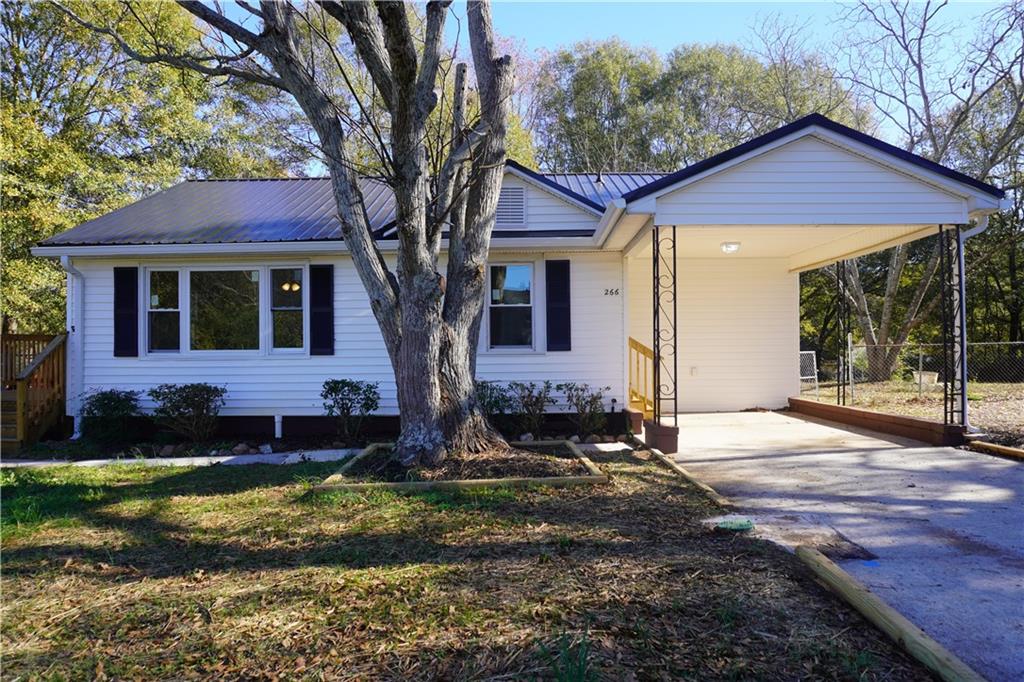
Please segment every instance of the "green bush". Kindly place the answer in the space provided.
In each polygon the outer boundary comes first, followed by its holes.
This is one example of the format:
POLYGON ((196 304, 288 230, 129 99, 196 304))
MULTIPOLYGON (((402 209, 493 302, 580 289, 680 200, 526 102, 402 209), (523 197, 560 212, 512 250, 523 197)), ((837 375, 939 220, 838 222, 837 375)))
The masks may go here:
POLYGON ((138 435, 138 427, 136 420, 141 414, 139 404, 139 392, 126 390, 110 389, 93 392, 85 396, 81 410, 82 422, 82 435, 91 440, 104 444, 119 444, 135 441, 138 435))
POLYGON ((593 389, 585 383, 568 382, 556 385, 556 390, 564 394, 567 403, 573 410, 567 416, 577 429, 581 439, 604 430, 606 422, 606 414, 603 401, 605 391, 609 391, 611 387, 593 389))
POLYGON ((364 418, 379 408, 380 396, 378 383, 345 379, 330 379, 324 382, 321 396, 324 400, 324 408, 328 416, 337 417, 339 433, 346 442, 358 437, 364 418))
POLYGON ((514 410, 516 402, 509 388, 497 382, 483 381, 476 381, 476 393, 478 405, 483 413, 489 420, 497 416, 509 414, 514 410))
POLYGON ((544 427, 544 416, 549 405, 554 405, 556 401, 551 397, 552 385, 551 381, 545 381, 538 386, 534 383, 512 382, 508 384, 508 389, 511 393, 514 407, 522 432, 533 434, 535 438, 539 438, 544 427))
POLYGON ((205 442, 212 436, 221 407, 223 407, 226 388, 205 383, 192 383, 190 384, 162 384, 148 391, 148 395, 157 405, 153 414, 154 418, 161 426, 194 442, 205 442))

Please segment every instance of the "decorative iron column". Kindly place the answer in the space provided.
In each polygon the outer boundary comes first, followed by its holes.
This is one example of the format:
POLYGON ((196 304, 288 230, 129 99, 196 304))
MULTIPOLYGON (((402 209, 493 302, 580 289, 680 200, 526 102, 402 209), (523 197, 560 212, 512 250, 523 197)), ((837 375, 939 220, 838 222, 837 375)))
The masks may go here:
POLYGON ((966 292, 965 267, 961 226, 940 226, 940 304, 943 338, 944 424, 968 425, 966 390, 967 383, 966 340, 966 292))
POLYGON ((663 235, 659 226, 654 226, 652 233, 652 315, 652 343, 654 355, 653 370, 653 416, 655 423, 660 423, 663 415, 663 400, 670 400, 673 407, 673 424, 678 426, 678 389, 677 385, 678 369, 677 329, 678 317, 677 297, 676 226, 666 228, 667 232, 663 235))
POLYGON ((836 316, 837 320, 836 345, 837 359, 836 382, 836 399, 837 405, 845 405, 847 400, 847 387, 850 376, 849 358, 847 356, 847 337, 851 330, 851 315, 848 292, 847 268, 852 266, 845 259, 836 263, 835 267, 836 289, 836 316))

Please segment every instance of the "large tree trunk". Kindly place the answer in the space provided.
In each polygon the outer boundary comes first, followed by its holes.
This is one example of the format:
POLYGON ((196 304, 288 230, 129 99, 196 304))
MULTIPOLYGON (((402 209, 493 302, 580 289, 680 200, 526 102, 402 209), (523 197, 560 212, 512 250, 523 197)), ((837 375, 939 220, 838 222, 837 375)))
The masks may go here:
MULTIPOLYGON (((166 52, 166 46, 153 44, 148 55, 132 46, 112 28, 92 24, 62 5, 62 9, 80 25, 113 38, 129 56, 145 63, 163 63, 212 76, 238 78, 291 93, 316 132, 328 171, 345 244, 367 293, 394 371, 402 425, 395 452, 404 465, 438 466, 450 451, 502 446, 502 439, 487 423, 476 402, 474 379, 477 340, 484 297, 484 275, 505 161, 505 139, 512 87, 511 58, 496 56, 489 3, 476 0, 467 2, 468 28, 480 99, 480 125, 467 129, 460 112, 453 144, 440 143, 449 152, 439 174, 427 158, 428 122, 439 101, 437 82, 444 44, 444 25, 451 0, 427 2, 422 40, 412 32, 404 3, 321 0, 304 6, 264 0, 257 7, 244 3, 244 12, 262 19, 263 27, 254 32, 207 3, 179 0, 180 5, 214 31, 214 42, 229 49, 227 54, 186 55, 166 52), (395 271, 388 268, 372 232, 356 170, 345 144, 352 125, 361 125, 316 75, 329 65, 314 58, 313 40, 334 56, 346 83, 348 79, 331 39, 316 28, 324 18, 303 13, 322 11, 343 25, 389 116, 389 131, 373 130, 388 172, 383 175, 394 192, 399 246, 395 271), (450 232, 447 283, 437 270, 443 229, 450 232), (267 61, 251 60, 258 53, 267 61)), ((465 67, 461 68, 460 109, 464 113, 465 67)), ((362 122, 373 127, 373 116, 362 122)))
POLYGON ((441 364, 443 423, 450 448, 475 452, 497 447, 506 447, 504 441, 487 421, 478 406, 475 390, 476 354, 485 296, 487 258, 506 158, 505 140, 513 83, 512 63, 509 57, 498 57, 494 44, 489 3, 470 2, 467 7, 470 41, 478 83, 482 121, 489 132, 475 151, 475 181, 469 184, 468 192, 454 203, 449 240, 447 283, 443 313, 444 321, 441 364))

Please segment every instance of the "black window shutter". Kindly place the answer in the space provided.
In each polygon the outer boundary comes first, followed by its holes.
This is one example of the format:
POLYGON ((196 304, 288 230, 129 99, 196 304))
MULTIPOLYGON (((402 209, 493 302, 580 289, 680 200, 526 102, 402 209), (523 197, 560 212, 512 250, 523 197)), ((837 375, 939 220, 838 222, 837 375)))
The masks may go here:
POLYGON ((327 265, 310 265, 309 269, 310 277, 310 355, 334 355, 334 265, 327 265))
POLYGON ((138 267, 114 267, 113 271, 114 277, 114 344, 113 353, 115 357, 137 357, 139 329, 138 324, 138 267))
POLYGON ((570 284, 570 260, 549 260, 545 262, 546 270, 546 293, 547 351, 571 351, 571 307, 570 284))

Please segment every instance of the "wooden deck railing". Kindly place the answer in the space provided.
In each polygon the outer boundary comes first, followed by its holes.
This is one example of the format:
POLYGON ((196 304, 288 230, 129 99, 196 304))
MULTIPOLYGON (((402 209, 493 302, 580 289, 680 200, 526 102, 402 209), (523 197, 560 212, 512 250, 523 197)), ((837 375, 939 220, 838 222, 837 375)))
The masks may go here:
POLYGON ((13 389, 19 373, 32 362, 55 337, 51 334, 3 334, 0 338, 0 365, 2 365, 2 383, 4 389, 13 389))
POLYGON ((630 407, 643 413, 645 419, 652 419, 654 410, 654 351, 630 336, 628 342, 629 392, 629 399, 630 407))
POLYGON ((66 384, 65 335, 61 334, 53 338, 16 376, 16 426, 17 440, 23 445, 34 442, 62 417, 64 410, 66 384))

